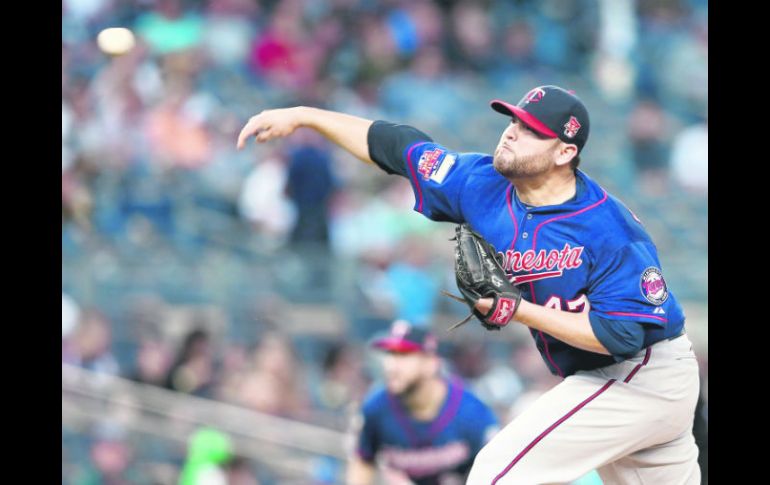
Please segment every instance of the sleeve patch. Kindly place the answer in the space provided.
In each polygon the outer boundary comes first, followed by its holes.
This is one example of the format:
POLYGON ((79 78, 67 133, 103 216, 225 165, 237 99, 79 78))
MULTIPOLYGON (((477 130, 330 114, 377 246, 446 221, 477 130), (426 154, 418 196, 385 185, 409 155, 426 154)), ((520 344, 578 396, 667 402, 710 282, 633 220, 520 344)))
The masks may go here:
POLYGON ((419 160, 417 169, 424 180, 432 180, 438 183, 442 183, 452 167, 455 163, 457 156, 454 154, 448 154, 443 150, 439 148, 424 151, 419 160))
POLYGON ((640 285, 640 289, 642 294, 646 300, 655 305, 660 305, 664 303, 668 296, 667 286, 663 278, 662 273, 657 267, 649 267, 641 274, 640 285))

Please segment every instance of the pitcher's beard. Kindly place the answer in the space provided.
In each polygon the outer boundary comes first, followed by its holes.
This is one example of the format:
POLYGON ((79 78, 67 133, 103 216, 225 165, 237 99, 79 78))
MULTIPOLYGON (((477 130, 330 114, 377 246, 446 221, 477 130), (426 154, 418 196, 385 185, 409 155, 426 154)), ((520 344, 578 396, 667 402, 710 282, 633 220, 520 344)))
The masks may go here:
POLYGON ((495 152, 493 159, 493 166, 497 172, 507 178, 530 177, 540 175, 547 172, 551 166, 551 161, 547 154, 543 154, 524 156, 518 156, 512 152, 506 152, 503 148, 498 148, 495 152))

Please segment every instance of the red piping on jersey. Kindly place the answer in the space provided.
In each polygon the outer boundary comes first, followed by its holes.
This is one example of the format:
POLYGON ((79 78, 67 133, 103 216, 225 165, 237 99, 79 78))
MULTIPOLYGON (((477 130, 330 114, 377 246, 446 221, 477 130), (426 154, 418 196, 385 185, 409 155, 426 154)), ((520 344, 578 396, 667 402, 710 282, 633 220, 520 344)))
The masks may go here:
POLYGON ((512 251, 514 248, 515 242, 517 238, 518 234, 518 227, 517 222, 512 209, 512 193, 513 185, 511 184, 507 190, 506 196, 506 200, 509 213, 514 225, 514 234, 510 248, 512 251))
POLYGON ((640 368, 648 363, 651 355, 651 347, 647 347, 645 357, 642 363, 637 365, 633 370, 632 370, 624 381, 624 383, 628 383, 639 370, 640 368))
POLYGON ((417 143, 412 146, 407 153, 407 164, 409 168, 414 184, 417 189, 418 197, 418 206, 417 211, 422 213, 423 199, 420 185, 417 178, 413 165, 411 158, 412 151, 418 146, 423 144, 427 144, 427 141, 422 143, 417 143))
POLYGON ((438 418, 434 421, 429 430, 429 440, 432 442, 440 433, 452 420, 456 415, 462 400, 463 389, 461 386, 460 382, 453 379, 452 381, 447 381, 449 391, 448 403, 445 408, 438 418))
POLYGON ((536 244, 536 240, 538 232, 542 226, 556 220, 567 218, 577 215, 592 209, 600 205, 606 201, 608 197, 607 193, 608 192, 604 191, 604 197, 599 201, 593 204, 578 211, 560 216, 555 217, 543 222, 537 226, 534 232, 533 239, 533 244, 532 248, 535 249, 536 244))
POLYGON ((636 313, 616 312, 605 312, 609 315, 630 316, 632 316, 655 319, 660 321, 664 323, 667 323, 667 319, 662 317, 636 313))
MULTIPOLYGON (((538 330, 541 340, 543 341, 545 353, 548 360, 553 366, 556 370, 559 377, 565 377, 562 371, 552 358, 548 347, 548 343, 542 331, 538 330)), ((536 302, 536 299, 534 287, 534 282, 530 282, 530 287, 532 295, 533 302, 536 302)))
MULTIPOLYGON (((532 249, 535 251, 537 234, 541 227, 556 220, 567 218, 577 215, 592 209, 600 205, 606 201, 608 197, 607 192, 604 190, 604 195, 601 200, 593 204, 575 212, 552 218, 541 223, 537 226, 534 232, 532 249)), ((562 372, 552 359, 549 350, 547 341, 544 336, 542 331, 539 331, 540 336, 544 344, 544 350, 549 361, 554 365, 560 377, 564 377, 562 372)), ((534 303, 536 300, 533 283, 530 283, 532 292, 532 297, 534 303)))
POLYGON ((507 467, 499 474, 495 478, 490 484, 494 485, 506 474, 512 469, 514 465, 536 445, 540 441, 562 423, 610 387, 617 379, 611 379, 592 395, 578 405, 553 424, 530 443, 525 449, 521 451, 507 467))

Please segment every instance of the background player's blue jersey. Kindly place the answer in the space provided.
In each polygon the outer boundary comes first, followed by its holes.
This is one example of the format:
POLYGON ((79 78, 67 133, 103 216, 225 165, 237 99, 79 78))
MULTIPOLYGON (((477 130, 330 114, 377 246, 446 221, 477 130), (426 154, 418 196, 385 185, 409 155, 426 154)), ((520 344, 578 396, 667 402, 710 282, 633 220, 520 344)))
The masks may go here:
MULTIPOLYGON (((531 208, 520 201, 513 184, 494 169, 492 156, 486 154, 454 152, 436 143, 420 140, 401 144, 401 153, 378 151, 378 158, 400 158, 387 163, 406 165, 405 173, 415 193, 415 210, 436 221, 467 222, 502 254, 506 271, 513 276, 525 299, 544 306, 571 312, 590 311, 590 318, 599 318, 620 330, 625 325, 641 325, 644 329, 643 348, 663 339, 678 335, 683 329, 685 315, 664 281, 656 248, 641 223, 632 212, 581 171, 576 171, 576 196, 562 204, 531 208)), ((538 349, 552 373, 565 377, 581 370, 588 370, 610 365, 625 358, 619 355, 608 356, 575 348, 540 331, 531 330, 538 349)))
POLYGON ((446 398, 437 417, 431 421, 418 421, 412 418, 399 399, 380 388, 372 392, 363 405, 363 426, 360 432, 356 451, 363 460, 372 463, 379 460, 389 467, 404 472, 417 485, 452 483, 464 483, 464 479, 471 467, 475 456, 499 428, 498 422, 493 412, 475 396, 467 391, 458 380, 450 380, 446 398))

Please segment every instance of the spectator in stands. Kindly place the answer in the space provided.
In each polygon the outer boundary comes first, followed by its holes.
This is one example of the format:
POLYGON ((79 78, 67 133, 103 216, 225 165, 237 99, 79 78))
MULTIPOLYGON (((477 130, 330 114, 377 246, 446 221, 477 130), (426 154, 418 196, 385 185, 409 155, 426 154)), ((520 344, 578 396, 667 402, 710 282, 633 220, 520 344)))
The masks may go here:
POLYGON ((489 77, 493 82, 506 82, 511 78, 516 78, 524 72, 542 71, 543 67, 538 61, 535 52, 535 35, 534 28, 531 23, 526 17, 520 18, 513 17, 501 30, 499 47, 504 52, 504 56, 498 56, 490 66, 489 77))
POLYGON ((211 150, 211 135, 206 126, 203 119, 194 115, 192 102, 194 92, 190 80, 181 79, 176 82, 167 86, 168 92, 162 103, 150 111, 147 117, 146 134, 150 143, 151 154, 158 164, 167 168, 173 167, 196 168, 205 164, 210 160, 211 150))
POLYGON ((708 98, 708 23, 706 17, 696 16, 683 18, 679 25, 678 34, 673 41, 667 44, 664 52, 660 60, 661 90, 665 97, 667 107, 681 113, 682 117, 693 118, 707 110, 708 98))
POLYGON ((275 332, 269 332, 261 338, 251 354, 249 367, 237 379, 237 383, 229 388, 235 392, 231 397, 236 403, 264 413, 295 418, 301 417, 307 413, 309 402, 307 387, 302 366, 290 341, 287 337, 275 332))
POLYGON ((627 128, 627 134, 630 146, 631 159, 639 179, 639 184, 643 193, 650 194, 660 194, 667 190, 669 177, 668 138, 671 128, 671 123, 660 105, 653 98, 643 98, 638 101, 629 118, 627 128))
POLYGON ((313 85, 323 57, 317 46, 313 44, 308 31, 304 26, 302 3, 296 0, 281 0, 275 6, 270 17, 268 26, 255 40, 252 46, 250 65, 256 74, 263 78, 274 88, 297 90, 298 92, 313 85))
POLYGON ((143 470, 134 465, 135 451, 125 432, 121 427, 107 421, 98 424, 89 430, 88 449, 87 447, 89 461, 78 476, 72 478, 73 485, 127 485, 143 482, 143 470))
POLYGON ((154 385, 162 387, 166 384, 166 379, 169 374, 172 357, 166 345, 160 341, 145 339, 141 342, 136 359, 136 366, 129 378, 137 382, 154 385))
POLYGON ((319 378, 313 381, 312 386, 314 404, 319 408, 343 416, 364 397, 369 384, 363 364, 363 357, 360 347, 351 343, 335 342, 327 351, 323 359, 319 378))
POLYGON ((165 380, 165 387, 174 391, 201 396, 208 396, 214 383, 214 372, 213 351, 208 333, 200 328, 189 333, 185 338, 175 360, 168 373, 165 380))
POLYGON ((288 169, 286 187, 287 193, 294 206, 297 216, 289 241, 296 246, 323 252, 328 251, 329 241, 329 206, 337 184, 332 168, 332 161, 330 147, 319 135, 309 130, 297 132, 296 144, 287 151, 288 169))
POLYGON ((285 159, 281 153, 275 151, 255 163, 254 168, 244 180, 239 199, 239 210, 241 214, 263 239, 263 245, 268 248, 273 248, 285 244, 295 223, 297 216, 296 209, 289 199, 286 194, 286 180, 288 176, 285 159))
POLYGON ((451 9, 450 20, 452 29, 450 38, 453 45, 451 59, 453 64, 460 68, 480 71, 488 68, 498 61, 499 57, 493 48, 495 39, 491 19, 482 4, 475 2, 464 0, 456 3, 451 9))
POLYGON ((186 458, 178 480, 179 485, 198 485, 203 484, 224 485, 228 483, 225 469, 228 462, 232 459, 233 445, 230 437, 226 434, 212 428, 199 428, 189 437, 186 458))
POLYGON ((681 187, 696 194, 707 194, 708 190, 708 125, 706 121, 689 126, 681 131, 674 139, 670 162, 673 179, 681 187))
POLYGON ((207 55, 207 59, 211 60, 214 68, 231 69, 238 69, 247 62, 249 54, 249 45, 258 28, 258 19, 263 9, 259 2, 239 0, 209 0, 206 5, 206 14, 204 18, 203 46, 207 55))
POLYGON ((106 316, 96 308, 89 308, 83 312, 68 346, 62 352, 62 361, 76 365, 95 372, 113 375, 118 375, 120 371, 118 362, 111 351, 112 335, 110 324, 106 316))
POLYGON ((203 21, 199 14, 193 10, 186 8, 181 0, 158 0, 154 5, 154 9, 140 15, 135 26, 136 31, 149 45, 153 54, 158 55, 167 55, 187 51, 195 48, 201 44, 203 37, 203 21))

